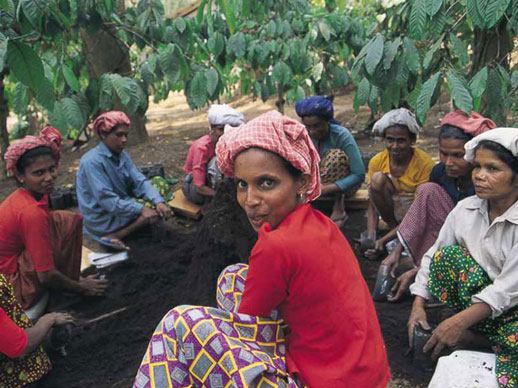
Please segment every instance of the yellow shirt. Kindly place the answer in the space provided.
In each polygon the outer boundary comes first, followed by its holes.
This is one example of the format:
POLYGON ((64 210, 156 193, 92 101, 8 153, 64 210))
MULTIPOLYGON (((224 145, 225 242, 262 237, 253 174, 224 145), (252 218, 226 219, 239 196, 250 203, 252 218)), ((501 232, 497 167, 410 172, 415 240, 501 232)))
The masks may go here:
MULTIPOLYGON (((398 191, 408 193, 414 193, 416 189, 419 185, 428 181, 430 173, 435 164, 429 155, 423 150, 417 147, 414 150, 414 154, 404 174, 400 177, 396 179, 392 177, 393 182, 395 180, 398 187, 398 191)), ((390 167, 389 154, 388 149, 377 154, 370 160, 368 168, 368 181, 370 182, 372 175, 376 172, 382 172, 390 175, 390 167)))

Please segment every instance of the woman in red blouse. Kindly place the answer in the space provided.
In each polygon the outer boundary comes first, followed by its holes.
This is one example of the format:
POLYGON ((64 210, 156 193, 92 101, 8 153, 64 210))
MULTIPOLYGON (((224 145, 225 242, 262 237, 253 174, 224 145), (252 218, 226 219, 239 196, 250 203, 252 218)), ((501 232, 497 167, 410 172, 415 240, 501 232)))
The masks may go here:
POLYGON ((8 148, 5 155, 8 174, 16 179, 19 186, 0 206, 0 273, 4 274, 13 285, 17 299, 25 310, 35 305, 48 289, 65 290, 93 295, 102 293, 106 286, 106 281, 91 277, 80 280, 80 265, 82 241, 82 216, 66 211, 48 211, 48 195, 52 190, 57 174, 61 136, 57 130, 47 126, 38 137, 28 136, 8 148))
POLYGON ((320 195, 318 155, 303 125, 276 112, 269 112, 234 130, 226 131, 217 146, 218 164, 222 172, 236 180, 238 201, 259 236, 250 256, 249 265, 239 264, 227 268, 219 278, 217 301, 221 309, 187 306, 180 306, 170 311, 156 329, 133 387, 157 387, 169 380, 174 388, 193 380, 196 386, 225 386, 231 379, 233 386, 336 388, 356 387, 369 388, 383 388, 388 384, 390 373, 385 349, 374 307, 354 253, 335 223, 307 203, 320 195))

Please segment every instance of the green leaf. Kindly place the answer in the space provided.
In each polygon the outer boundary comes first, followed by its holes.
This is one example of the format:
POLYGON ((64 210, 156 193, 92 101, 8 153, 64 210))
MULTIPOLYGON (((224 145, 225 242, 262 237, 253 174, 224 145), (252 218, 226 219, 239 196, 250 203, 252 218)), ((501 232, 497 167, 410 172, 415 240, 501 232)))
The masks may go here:
POLYGON ((7 37, 1 33, 0 34, 0 73, 3 71, 7 55, 8 41, 7 37))
POLYGON ((461 75, 450 72, 446 74, 449 81, 451 89, 451 96, 456 107, 461 110, 470 116, 473 106, 473 99, 470 93, 468 85, 466 81, 461 75))
POLYGON ((68 135, 69 129, 69 125, 65 111, 66 109, 61 101, 57 101, 54 106, 54 110, 49 112, 48 113, 49 124, 55 128, 59 130, 60 133, 64 136, 68 135))
POLYGON ((505 126, 506 121, 506 117, 504 111, 502 102, 504 95, 503 91, 505 87, 504 87, 502 78, 496 69, 490 69, 488 76, 486 92, 487 110, 488 116, 493 119, 498 126, 505 126))
POLYGON ((474 24, 478 27, 483 28, 485 27, 485 22, 480 13, 477 7, 477 1, 480 1, 478 0, 467 0, 466 7, 467 5, 467 12, 469 17, 473 23, 474 24))
POLYGON ((374 114, 375 113, 377 112, 378 99, 379 95, 379 88, 373 85, 371 88, 371 92, 370 92, 368 104, 374 114))
POLYGON ((79 106, 76 101, 71 98, 64 98, 59 102, 64 110, 65 116, 70 127, 76 129, 81 129, 84 125, 85 119, 81 110, 79 106))
POLYGON ((430 31, 433 36, 436 37, 443 33, 445 28, 446 22, 446 13, 444 9, 445 8, 441 8, 438 13, 435 14, 432 18, 430 25, 430 31))
POLYGON ((46 109, 46 110, 51 111, 54 109, 55 99, 54 90, 52 82, 48 78, 44 78, 41 86, 35 93, 35 97, 38 103, 46 109))
POLYGON ((111 109, 112 105, 113 87, 111 78, 109 74, 106 73, 101 76, 100 80, 99 91, 99 106, 100 110, 105 111, 111 109))
POLYGON ((430 78, 424 83, 420 91, 417 101, 416 113, 418 119, 421 124, 425 123, 428 116, 429 111, 431 107, 432 98, 436 90, 441 73, 437 72, 430 78))
POLYGON ((241 58, 245 56, 246 52, 246 48, 245 37, 243 33, 242 32, 238 32, 230 37, 227 42, 227 53, 230 54, 234 54, 237 58, 241 58))
POLYGON ((176 84, 180 76, 181 64, 179 60, 180 55, 178 48, 173 44, 169 44, 167 47, 159 51, 158 55, 160 67, 162 71, 167 78, 171 86, 176 84))
POLYGON ((194 104, 196 108, 201 108, 206 104, 207 100, 207 85, 206 87, 207 80, 203 72, 196 72, 191 82, 189 89, 189 95, 191 100, 194 104))
POLYGON ((501 20, 503 16, 510 4, 511 0, 476 0, 477 9, 484 20, 487 28, 491 28, 497 24, 501 20))
POLYGON ((419 53, 417 49, 413 43, 409 38, 405 37, 404 42, 406 58, 406 63, 409 69, 412 74, 417 74, 421 68, 420 57, 419 53))
POLYGON ((411 93, 408 95, 407 100, 408 105, 415 111, 417 107, 417 101, 421 92, 421 91, 423 84, 421 77, 419 76, 415 86, 411 93))
POLYGON ((377 66, 380 62, 383 56, 384 46, 384 40, 382 35, 378 34, 378 35, 375 39, 370 45, 369 51, 367 53, 365 60, 365 67, 368 74, 373 75, 377 66))
POLYGON ((325 41, 329 41, 332 35, 336 35, 336 34, 333 28, 326 19, 320 19, 318 23, 318 27, 320 32, 325 40, 325 41))
POLYGON ((289 66, 285 63, 283 62, 278 62, 274 67, 272 73, 273 80, 283 86, 288 85, 291 81, 293 75, 291 70, 289 66))
POLYGON ((427 18, 427 9, 426 0, 414 0, 411 11, 409 21, 410 35, 413 39, 417 40, 421 40, 425 31, 426 24, 427 18))
POLYGON ((44 78, 44 70, 42 62, 36 52, 29 46, 19 42, 9 41, 7 52, 7 62, 10 70, 19 81, 30 88, 36 91, 40 88, 44 78))
POLYGON ((383 62, 383 66, 385 70, 389 70, 397 54, 399 48, 401 44, 401 40, 399 37, 392 42, 386 42, 384 47, 383 62))
POLYGON ((65 80, 71 89, 77 93, 79 90, 79 82, 72 70, 66 64, 62 64, 62 70, 65 80))
POLYGON ((427 5, 427 12, 430 17, 432 17, 438 13, 441 8, 443 3, 443 0, 428 0, 426 1, 427 5))
POLYGON ((24 115, 26 114, 29 101, 28 95, 28 91, 26 86, 19 82, 17 82, 14 89, 13 102, 13 108, 14 112, 18 115, 24 115))
POLYGON ((444 35, 442 35, 429 49, 427 52, 423 61, 423 67, 425 71, 428 71, 433 61, 434 57, 436 53, 440 48, 442 44, 443 38, 444 40, 444 35))
POLYGON ((207 46, 210 52, 217 58, 224 51, 225 47, 225 41, 224 37, 220 32, 216 31, 209 38, 207 44, 207 46))
POLYGON ((186 28, 186 24, 185 20, 181 17, 175 20, 175 26, 177 30, 181 33, 183 33, 184 32, 186 28))
POLYGON ((237 13, 233 6, 233 3, 229 0, 217 0, 217 2, 223 11, 223 12, 225 16, 230 34, 234 34, 236 30, 236 15, 237 13))
POLYGON ((513 89, 517 89, 518 87, 518 70, 516 70, 512 72, 511 79, 511 85, 513 89))
POLYGON ((489 68, 485 67, 479 71, 471 80, 469 85, 473 98, 477 98, 481 97, 484 92, 486 88, 488 76, 488 69, 489 68))
POLYGON ((77 22, 78 14, 78 5, 77 1, 79 0, 69 0, 70 12, 71 19, 71 23, 74 24, 77 22))
POLYGON ((357 97, 359 105, 363 105, 367 103, 369 99, 371 92, 371 85, 368 79, 364 78, 360 83, 358 86, 357 93, 357 97))
POLYGON ((123 105, 128 105, 131 99, 132 90, 131 89, 131 85, 126 78, 121 76, 118 74, 111 74, 110 76, 113 88, 117 94, 123 105))
POLYGON ((452 43, 453 47, 453 51, 458 58, 459 58, 460 66, 462 67, 468 64, 470 59, 468 51, 468 47, 467 42, 466 42, 462 40, 454 34, 450 32, 450 39, 452 43))
POLYGON ((48 1, 44 0, 21 0, 21 5, 23 12, 31 24, 38 30, 40 29, 41 21, 44 12, 48 6, 48 1))
POLYGON ((216 69, 212 68, 205 72, 205 76, 207 81, 207 90, 208 96, 213 96, 217 88, 219 80, 219 75, 216 69))

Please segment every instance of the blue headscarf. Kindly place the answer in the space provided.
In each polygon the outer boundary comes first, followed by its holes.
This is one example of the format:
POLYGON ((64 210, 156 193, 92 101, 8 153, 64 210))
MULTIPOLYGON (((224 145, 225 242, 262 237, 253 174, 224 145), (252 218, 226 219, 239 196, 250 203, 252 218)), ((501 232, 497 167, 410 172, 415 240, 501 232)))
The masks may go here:
POLYGON ((312 116, 317 116, 329 120, 334 123, 338 123, 338 121, 334 119, 334 109, 333 102, 326 96, 312 96, 296 102, 295 107, 296 112, 299 117, 312 116))

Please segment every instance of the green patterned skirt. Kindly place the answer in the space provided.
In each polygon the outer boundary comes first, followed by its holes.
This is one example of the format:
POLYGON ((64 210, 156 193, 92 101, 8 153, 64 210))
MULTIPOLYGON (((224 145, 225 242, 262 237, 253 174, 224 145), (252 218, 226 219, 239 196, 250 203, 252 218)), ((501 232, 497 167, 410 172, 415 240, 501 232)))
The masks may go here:
MULTIPOLYGON (((450 246, 436 252, 430 264, 430 274, 428 284, 428 289, 430 293, 451 308, 458 312, 466 309, 472 305, 472 296, 478 293, 491 284, 491 280, 482 268, 473 258, 464 246, 450 246)), ((490 341, 496 356, 496 376, 500 388, 518 387, 518 307, 514 307, 495 319, 488 318, 473 327, 486 336, 490 341)))

